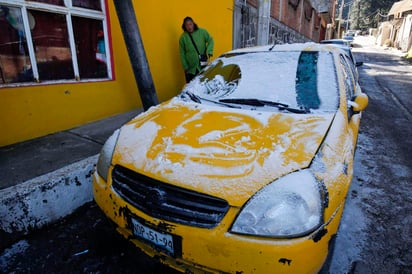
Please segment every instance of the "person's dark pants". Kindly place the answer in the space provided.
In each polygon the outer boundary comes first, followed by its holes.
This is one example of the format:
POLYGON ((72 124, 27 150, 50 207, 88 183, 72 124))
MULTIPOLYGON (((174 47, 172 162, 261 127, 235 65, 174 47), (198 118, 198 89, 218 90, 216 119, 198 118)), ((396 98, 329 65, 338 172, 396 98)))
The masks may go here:
POLYGON ((188 83, 195 77, 196 77, 197 74, 185 73, 186 83, 188 83))
POLYGON ((190 82, 192 79, 198 75, 200 71, 199 71, 197 68, 196 73, 197 74, 185 73, 186 83, 190 82))

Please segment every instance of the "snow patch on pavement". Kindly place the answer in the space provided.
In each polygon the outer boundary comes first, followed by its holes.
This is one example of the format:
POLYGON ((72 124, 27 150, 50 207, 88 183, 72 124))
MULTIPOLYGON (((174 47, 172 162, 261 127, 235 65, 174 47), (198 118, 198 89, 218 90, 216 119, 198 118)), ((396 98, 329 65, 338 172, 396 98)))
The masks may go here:
POLYGON ((17 242, 10 247, 4 250, 4 251, 0 256, 0 270, 3 269, 7 269, 9 265, 13 260, 17 254, 20 254, 24 252, 28 249, 30 245, 29 244, 26 240, 22 240, 18 242, 17 242))

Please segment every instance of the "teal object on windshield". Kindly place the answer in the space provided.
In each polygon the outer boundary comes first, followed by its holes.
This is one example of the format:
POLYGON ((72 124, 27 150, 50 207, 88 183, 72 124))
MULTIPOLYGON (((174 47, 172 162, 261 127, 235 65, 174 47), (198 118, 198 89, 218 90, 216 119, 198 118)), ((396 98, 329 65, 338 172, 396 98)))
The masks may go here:
POLYGON ((307 109, 318 109, 320 106, 320 99, 318 94, 317 81, 317 70, 318 52, 302 52, 300 56, 298 61, 298 65, 296 75, 296 84, 297 102, 300 107, 307 109))

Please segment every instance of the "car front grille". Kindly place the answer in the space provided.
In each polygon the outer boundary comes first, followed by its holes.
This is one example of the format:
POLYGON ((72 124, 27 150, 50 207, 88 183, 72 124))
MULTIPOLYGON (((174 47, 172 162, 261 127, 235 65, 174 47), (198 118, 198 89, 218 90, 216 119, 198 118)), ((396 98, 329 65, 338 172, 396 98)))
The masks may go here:
POLYGON ((119 165, 116 165, 112 173, 112 187, 121 197, 138 209, 153 217, 182 224, 193 226, 209 228, 216 226, 225 215, 229 207, 228 203, 225 200, 204 194, 167 184, 141 174, 135 172, 119 165))

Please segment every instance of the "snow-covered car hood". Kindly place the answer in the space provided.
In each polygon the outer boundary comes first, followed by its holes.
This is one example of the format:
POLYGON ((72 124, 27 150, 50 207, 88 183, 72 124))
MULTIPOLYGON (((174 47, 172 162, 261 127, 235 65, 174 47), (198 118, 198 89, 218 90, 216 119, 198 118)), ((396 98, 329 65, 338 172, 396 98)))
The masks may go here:
POLYGON ((122 127, 113 157, 113 165, 118 164, 161 181, 225 199, 233 206, 241 206, 255 193, 264 186, 276 179, 293 171, 307 167, 310 163, 323 139, 333 118, 333 113, 317 115, 309 114, 295 114, 271 112, 263 112, 206 106, 175 99, 150 109, 122 127))

